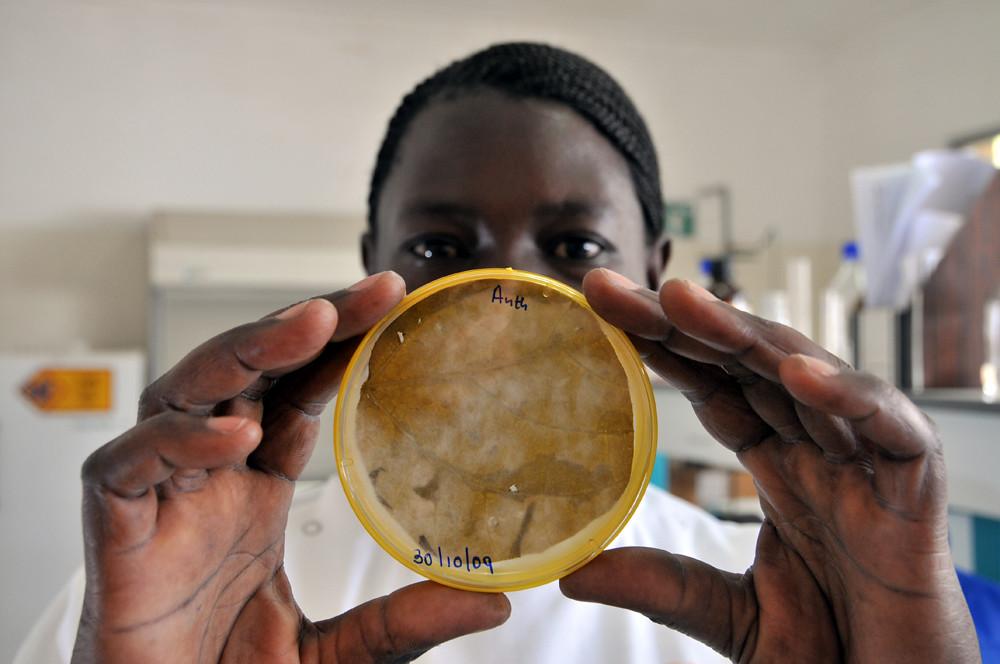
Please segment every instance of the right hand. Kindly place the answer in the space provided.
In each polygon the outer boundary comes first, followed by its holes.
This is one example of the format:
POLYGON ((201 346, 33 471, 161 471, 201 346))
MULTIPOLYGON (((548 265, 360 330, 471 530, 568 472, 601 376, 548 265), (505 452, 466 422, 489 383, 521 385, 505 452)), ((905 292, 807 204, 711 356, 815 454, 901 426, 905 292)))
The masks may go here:
POLYGON ((462 592, 424 581, 362 605, 338 617, 314 623, 305 618, 295 602, 283 567, 284 533, 294 485, 315 446, 319 416, 333 397, 358 337, 403 297, 405 286, 397 274, 383 273, 325 298, 306 301, 272 316, 228 331, 203 344, 145 390, 139 405, 139 424, 92 454, 83 466, 86 593, 73 659, 80 662, 215 662, 219 661, 334 662, 409 661, 433 646, 457 636, 494 627, 505 621, 511 607, 503 595, 462 592))
POLYGON ((947 538, 947 501, 942 447, 931 422, 898 389, 872 376, 854 370, 793 329, 742 312, 690 282, 667 281, 656 294, 606 270, 594 270, 583 283, 588 300, 602 317, 629 332, 647 363, 688 398, 706 430, 733 453, 753 476, 764 517, 752 566, 743 575, 722 571, 695 559, 654 549, 626 548, 608 551, 560 582, 569 597, 631 609, 700 640, 736 662, 979 662, 976 633, 956 576, 947 538))

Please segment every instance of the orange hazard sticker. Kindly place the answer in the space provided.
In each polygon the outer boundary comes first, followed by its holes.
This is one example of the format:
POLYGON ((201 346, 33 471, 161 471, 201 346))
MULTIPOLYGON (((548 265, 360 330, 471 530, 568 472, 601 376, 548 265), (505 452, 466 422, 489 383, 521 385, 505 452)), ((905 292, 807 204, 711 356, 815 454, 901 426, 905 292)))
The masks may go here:
POLYGON ((38 371, 22 386, 21 392, 35 407, 44 412, 99 412, 112 410, 112 372, 107 369, 47 368, 38 371))

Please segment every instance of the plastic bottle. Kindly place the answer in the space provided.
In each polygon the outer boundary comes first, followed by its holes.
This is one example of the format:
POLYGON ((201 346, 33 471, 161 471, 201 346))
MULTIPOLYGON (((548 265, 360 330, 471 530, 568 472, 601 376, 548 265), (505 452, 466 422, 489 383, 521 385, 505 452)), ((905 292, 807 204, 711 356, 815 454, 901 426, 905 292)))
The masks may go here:
POLYGON ((995 401, 1000 399, 1000 287, 998 287, 993 297, 984 304, 984 333, 985 361, 981 368, 981 382, 984 400, 995 401))
POLYGON ((865 289, 865 279, 863 269, 859 261, 859 253, 857 244, 851 240, 842 246, 840 266, 822 296, 822 331, 820 342, 827 350, 855 366, 858 365, 857 347, 858 331, 858 315, 863 301, 865 289))

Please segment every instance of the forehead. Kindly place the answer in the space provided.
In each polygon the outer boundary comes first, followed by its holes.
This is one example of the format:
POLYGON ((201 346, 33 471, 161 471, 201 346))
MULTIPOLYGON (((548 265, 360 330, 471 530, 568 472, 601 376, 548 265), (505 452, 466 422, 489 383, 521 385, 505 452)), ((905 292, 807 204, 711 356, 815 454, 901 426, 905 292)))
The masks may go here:
POLYGON ((611 206, 641 227, 641 215, 626 160, 588 121, 564 104, 528 98, 515 98, 496 91, 482 90, 434 100, 414 117, 403 138, 379 202, 379 222, 396 217, 401 207, 413 203, 413 199, 454 202, 495 213, 514 213, 518 208, 580 200, 611 206))

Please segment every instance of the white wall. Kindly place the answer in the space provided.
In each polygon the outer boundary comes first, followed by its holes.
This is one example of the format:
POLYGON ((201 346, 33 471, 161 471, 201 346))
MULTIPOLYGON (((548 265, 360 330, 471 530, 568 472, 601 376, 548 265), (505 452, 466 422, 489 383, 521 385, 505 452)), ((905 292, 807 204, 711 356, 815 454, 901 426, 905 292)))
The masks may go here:
POLYGON ((545 39, 585 52, 619 76, 644 110, 661 149, 667 192, 685 195, 702 184, 722 180, 731 183, 742 236, 753 237, 766 225, 782 225, 789 236, 810 237, 801 224, 820 206, 821 186, 818 164, 803 169, 794 159, 801 150, 818 151, 822 87, 813 75, 816 64, 807 52, 751 44, 731 47, 664 38, 658 30, 646 30, 647 38, 609 39, 599 24, 574 24, 572 17, 533 23, 512 17, 453 21, 418 7, 391 16, 369 17, 359 8, 308 3, 249 3, 41 2, 0 5, 0 233, 6 249, 0 268, 0 310, 22 312, 0 330, 0 348, 52 347, 78 336, 99 347, 143 343, 141 223, 156 208, 291 209, 363 215, 368 175, 386 120, 403 93, 438 66, 493 41, 512 38, 545 39), (773 194, 791 191, 779 205, 773 194))
POLYGON ((618 74, 646 112, 664 154, 665 179, 671 189, 686 192, 710 179, 732 180, 747 222, 782 216, 760 202, 777 177, 791 178, 796 189, 814 190, 817 180, 779 159, 816 144, 821 87, 813 76, 816 64, 801 53, 750 46, 734 48, 661 40, 656 30, 645 39, 613 42, 595 25, 574 26, 572 19, 543 25, 513 20, 451 22, 417 8, 393 17, 369 18, 362 8, 308 5, 281 11, 252 4, 121 2, 55 3, 46 1, 11 5, 0 16, 4 88, 11 91, 0 105, 0 143, 5 156, 0 173, 0 225, 74 221, 83 210, 144 214, 154 205, 319 208, 361 212, 374 152, 388 116, 404 91, 435 68, 491 41, 515 37, 547 39, 584 51, 618 74))
MULTIPOLYGON (((377 16, 362 3, 306 1, 56 0, 0 2, 0 311, 13 312, 0 327, 0 349, 57 348, 79 338, 96 347, 140 346, 145 340, 143 224, 156 209, 291 210, 362 216, 367 180, 384 124, 403 92, 435 68, 490 42, 513 38, 546 40, 584 52, 619 76, 644 111, 660 149, 667 194, 685 197, 702 185, 722 180, 732 186, 739 239, 747 241, 774 226, 786 248, 824 254, 829 244, 851 235, 846 184, 847 165, 904 157, 916 149, 997 117, 996 88, 980 85, 989 76, 999 81, 1000 44, 988 27, 1000 24, 1000 4, 993 2, 928 2, 933 11, 900 10, 907 19, 870 30, 842 46, 756 38, 755 25, 746 25, 746 39, 735 38, 732 22, 722 33, 675 28, 670 20, 643 21, 641 14, 615 21, 583 11, 568 15, 495 10, 488 16, 470 14, 452 3, 379 3, 377 16), (930 57, 924 41, 933 36, 947 42, 947 61, 921 74, 930 57), (931 80, 946 81, 929 108, 918 93, 931 80)), ((709 223, 696 245, 680 245, 678 266, 693 266, 695 255, 718 238, 709 223)), ((744 272, 754 286, 782 271, 759 265, 744 272)))

